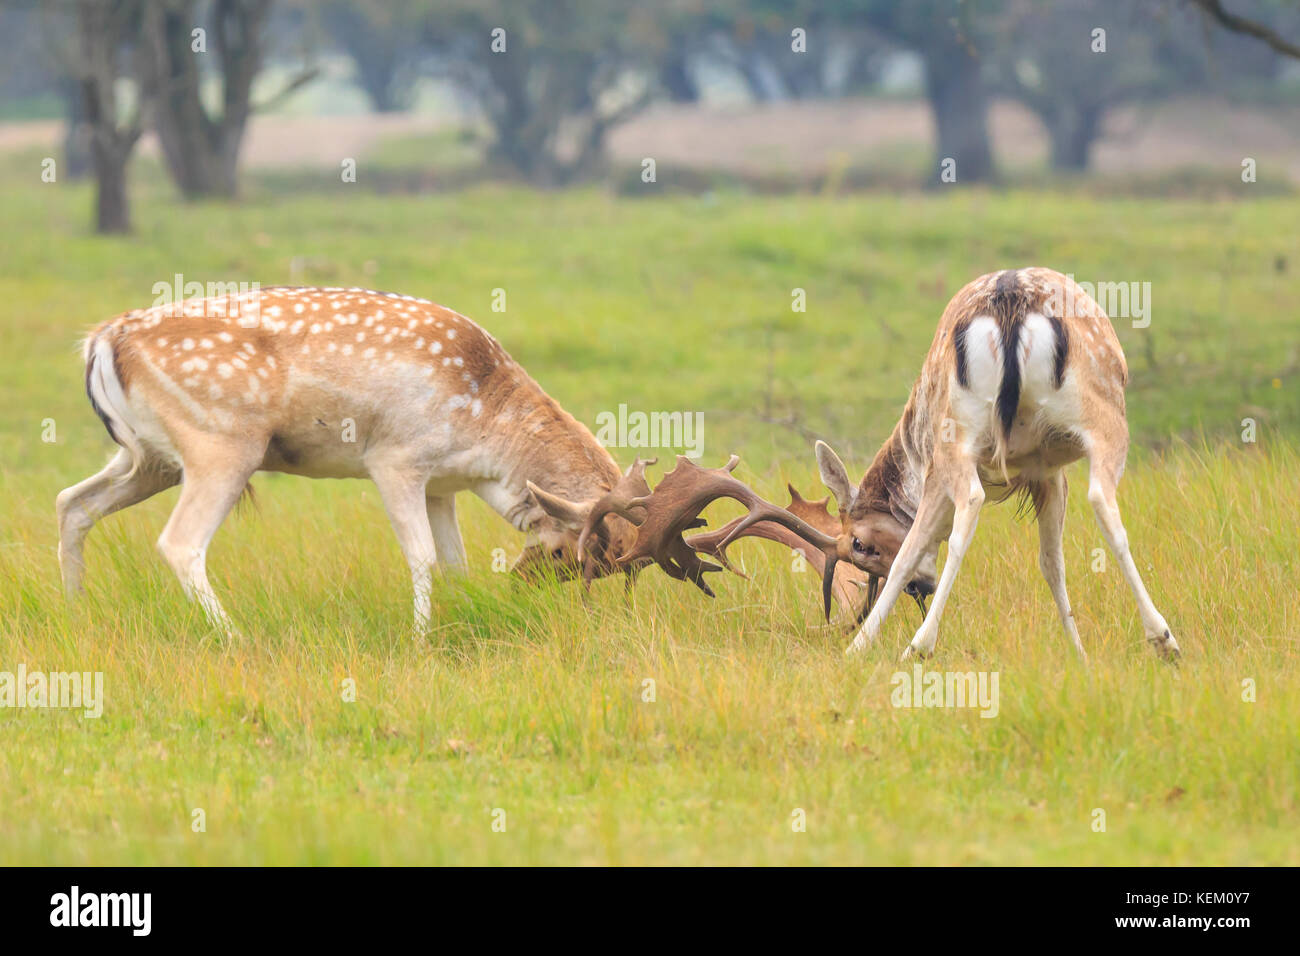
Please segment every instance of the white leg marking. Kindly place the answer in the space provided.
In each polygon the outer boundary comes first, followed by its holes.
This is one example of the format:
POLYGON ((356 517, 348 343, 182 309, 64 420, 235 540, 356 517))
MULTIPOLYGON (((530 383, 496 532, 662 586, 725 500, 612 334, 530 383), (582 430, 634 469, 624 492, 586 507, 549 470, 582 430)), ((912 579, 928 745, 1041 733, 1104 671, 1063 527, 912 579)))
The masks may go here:
POLYGON ((1180 650, 1165 621, 1150 599, 1129 549, 1127 534, 1122 522, 1115 495, 1115 483, 1094 466, 1091 471, 1088 498, 1093 507, 1101 529, 1134 594, 1147 638, 1162 656, 1177 656, 1180 650))
POLYGON ((198 600, 211 624, 231 636, 236 634, 206 576, 206 550, 213 536, 235 504, 256 467, 255 464, 233 470, 203 473, 188 472, 184 475, 181 496, 157 542, 158 549, 180 580, 187 596, 198 600))
POLYGON ((851 656, 865 651, 877 639, 884 621, 899 596, 910 581, 926 551, 934 540, 936 531, 947 517, 951 504, 946 495, 937 489, 923 493, 915 520, 891 566, 890 571, 875 605, 845 653, 851 656))
POLYGON ((980 511, 985 499, 985 493, 977 477, 972 475, 967 494, 956 503, 953 528, 949 537, 947 558, 932 602, 923 622, 907 648, 903 652, 902 659, 906 660, 914 653, 924 658, 932 653, 937 640, 939 622, 947 599, 977 526, 980 511))
POLYGON ((426 477, 403 468, 394 469, 372 468, 371 476, 378 489, 410 570, 414 593, 414 623, 417 638, 427 634, 431 616, 431 575, 436 562, 437 555, 427 510, 425 492, 426 477))
POLYGON ((174 473, 143 467, 125 479, 131 468, 131 457, 123 448, 102 471, 59 493, 55 503, 60 535, 58 553, 63 583, 69 598, 75 598, 82 590, 81 582, 84 571, 83 547, 85 539, 95 523, 107 515, 135 504, 176 483, 178 478, 174 473))
POLYGON ((1072 612, 1066 586, 1065 566, 1062 543, 1067 495, 1067 482, 1063 471, 1058 471, 1056 475, 1046 480, 1044 498, 1038 517, 1040 548, 1040 568, 1054 598, 1063 627, 1079 655, 1086 660, 1087 656, 1082 644, 1072 612))

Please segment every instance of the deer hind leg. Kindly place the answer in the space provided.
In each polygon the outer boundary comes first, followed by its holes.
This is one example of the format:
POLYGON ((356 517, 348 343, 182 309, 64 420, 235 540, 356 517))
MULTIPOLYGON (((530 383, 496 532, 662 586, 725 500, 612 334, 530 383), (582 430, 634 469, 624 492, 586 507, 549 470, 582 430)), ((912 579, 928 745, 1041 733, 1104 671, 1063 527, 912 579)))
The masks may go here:
POLYGON ((1145 587, 1131 554, 1126 530, 1122 522, 1116 498, 1117 485, 1123 468, 1127 442, 1112 448, 1094 440, 1089 452, 1090 478, 1088 497, 1107 542, 1134 594, 1147 639, 1162 657, 1177 657, 1180 649, 1165 620, 1155 607, 1145 587))
POLYGON ((372 467, 371 476, 378 489, 410 570, 414 594, 414 621, 417 638, 427 633, 431 615, 431 575, 438 557, 429 519, 425 494, 426 476, 406 468, 372 467))
POLYGON ((980 511, 985 500, 985 494, 973 461, 959 458, 948 465, 949 473, 946 490, 953 504, 953 524, 948 540, 948 551, 943 570, 931 604, 921 625, 902 656, 903 661, 915 654, 921 657, 930 656, 937 641, 939 622, 964 556, 977 527, 980 511))
POLYGON ((455 498, 453 493, 442 496, 426 496, 426 510, 433 537, 436 553, 441 566, 446 570, 461 573, 467 569, 467 560, 457 520, 455 498))
POLYGON ((876 640, 887 616, 916 571, 922 559, 938 537, 952 514, 952 504, 945 491, 936 483, 926 482, 913 524, 896 555, 877 601, 845 653, 851 655, 863 652, 876 640))
POLYGON ((61 492, 56 499, 56 512, 59 528, 59 542, 58 555, 64 587, 69 598, 75 598, 83 591, 82 582, 84 571, 83 550, 85 539, 96 522, 110 514, 136 504, 178 483, 179 473, 167 468, 153 467, 146 462, 132 474, 131 469, 132 460, 126 449, 121 449, 105 468, 96 474, 61 492))
POLYGON ((179 578, 188 598, 198 601, 210 623, 231 637, 235 631, 208 580, 206 572, 206 553, 212 538, 243 492, 260 459, 244 460, 238 455, 223 455, 218 452, 204 457, 217 464, 192 465, 187 463, 183 471, 181 496, 157 542, 158 550, 179 578))
POLYGON ((1037 517, 1040 549, 1039 560, 1040 568, 1055 601, 1062 624, 1080 657, 1087 659, 1072 612, 1066 586, 1065 564, 1062 543, 1068 487, 1064 471, 1060 471, 1040 484, 1039 508, 1037 517))

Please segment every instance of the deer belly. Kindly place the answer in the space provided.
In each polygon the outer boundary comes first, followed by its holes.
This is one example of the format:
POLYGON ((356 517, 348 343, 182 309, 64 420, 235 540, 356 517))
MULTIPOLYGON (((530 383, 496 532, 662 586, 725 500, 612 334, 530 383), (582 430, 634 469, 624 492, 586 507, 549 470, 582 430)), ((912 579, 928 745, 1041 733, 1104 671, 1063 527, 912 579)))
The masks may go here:
POLYGON ((292 427, 282 427, 273 431, 269 438, 261 470, 282 472, 310 477, 329 478, 366 477, 366 471, 362 455, 364 446, 358 437, 356 424, 347 418, 322 418, 313 416, 309 425, 296 424, 292 427))

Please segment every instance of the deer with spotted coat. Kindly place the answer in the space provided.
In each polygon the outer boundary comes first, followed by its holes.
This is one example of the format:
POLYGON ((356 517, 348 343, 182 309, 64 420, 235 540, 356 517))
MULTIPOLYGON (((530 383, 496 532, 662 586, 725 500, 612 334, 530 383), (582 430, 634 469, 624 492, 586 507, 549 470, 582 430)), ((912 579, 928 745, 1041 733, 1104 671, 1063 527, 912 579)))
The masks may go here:
POLYGON ((208 543, 257 470, 321 478, 370 478, 376 484, 413 578, 416 631, 427 629, 431 611, 431 572, 436 565, 455 572, 467 563, 453 499, 458 490, 471 490, 529 539, 514 572, 529 580, 548 573, 565 580, 580 574, 585 582, 622 569, 630 582, 638 566, 614 567, 614 557, 630 546, 634 525, 598 502, 649 493, 640 459, 624 474, 588 429, 563 410, 487 332, 457 312, 408 296, 340 288, 272 288, 129 311, 95 328, 84 342, 85 384, 91 404, 121 449, 102 471, 58 494, 60 572, 70 597, 82 590, 84 540, 96 521, 179 483, 181 495, 158 541, 158 549, 214 625, 230 633, 233 629, 205 575, 208 543))
POLYGON ((852 483, 840 458, 822 441, 815 446, 820 475, 839 505, 839 530, 818 528, 809 515, 765 503, 730 474, 735 458, 723 469, 700 469, 684 459, 640 505, 646 510, 627 560, 657 559, 710 501, 727 496, 746 504, 750 513, 717 531, 684 542, 725 562, 725 547, 746 533, 812 547, 822 574, 827 616, 838 563, 846 562, 884 584, 876 601, 869 598, 848 653, 862 652, 875 641, 890 610, 903 592, 915 597, 924 619, 902 656, 926 656, 935 650, 939 622, 988 496, 1027 495, 1038 521, 1040 565, 1067 635, 1080 655, 1085 655, 1067 594, 1062 543, 1067 487, 1064 466, 1084 457, 1088 463, 1088 498, 1105 538, 1135 596, 1146 638, 1162 656, 1177 657, 1180 647, 1147 592, 1133 558, 1115 495, 1129 447, 1124 392, 1128 377, 1126 362, 1112 323, 1098 304, 1069 277, 1043 267, 990 273, 966 285, 948 304, 899 422, 857 485, 852 483), (936 573, 938 547, 946 537, 949 551, 941 576, 936 573))

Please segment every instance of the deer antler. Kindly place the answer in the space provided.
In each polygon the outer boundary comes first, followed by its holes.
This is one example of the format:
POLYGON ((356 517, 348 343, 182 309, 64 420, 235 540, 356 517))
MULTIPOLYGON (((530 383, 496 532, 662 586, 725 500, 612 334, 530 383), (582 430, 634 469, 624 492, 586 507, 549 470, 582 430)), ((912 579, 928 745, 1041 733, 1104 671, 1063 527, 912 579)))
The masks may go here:
MULTIPOLYGON (((728 562, 724 547, 743 535, 757 537, 776 542, 801 553, 820 576, 825 572, 826 556, 822 551, 811 549, 799 535, 783 526, 769 521, 758 521, 741 532, 733 534, 745 517, 739 517, 717 529, 684 539, 691 548, 714 558, 738 575, 746 577, 728 562)), ((857 599, 862 588, 868 589, 867 611, 874 599, 873 585, 878 586, 878 579, 860 570, 850 562, 842 562, 835 571, 833 594, 845 611, 859 618, 857 599)), ((787 484, 791 500, 786 510, 829 536, 838 536, 841 530, 839 517, 828 512, 829 497, 814 501, 806 500, 792 485, 787 484)))
POLYGON ((645 509, 645 518, 640 524, 632 549, 617 560, 621 564, 654 560, 672 577, 690 580, 712 597, 712 592, 703 581, 703 572, 722 569, 702 561, 682 536, 687 528, 699 526, 699 513, 713 501, 724 496, 737 501, 749 508, 749 514, 728 525, 729 533, 718 541, 710 552, 725 562, 725 549, 730 542, 761 523, 768 522, 789 530, 818 551, 823 562, 823 600, 828 620, 836 564, 841 560, 838 538, 816 528, 792 512, 767 502, 731 474, 740 458, 733 454, 724 468, 702 469, 683 456, 678 456, 676 467, 664 477, 652 494, 634 499, 629 504, 645 509))
POLYGON ((633 504, 633 500, 652 494, 645 476, 646 467, 657 463, 657 458, 642 460, 639 456, 609 491, 594 502, 581 529, 577 546, 582 562, 582 576, 584 587, 588 587, 600 570, 608 570, 608 560, 605 556, 609 542, 609 533, 603 519, 610 514, 615 514, 638 526, 644 521, 646 513, 644 507, 633 504), (601 546, 599 550, 587 548, 594 538, 601 546))

